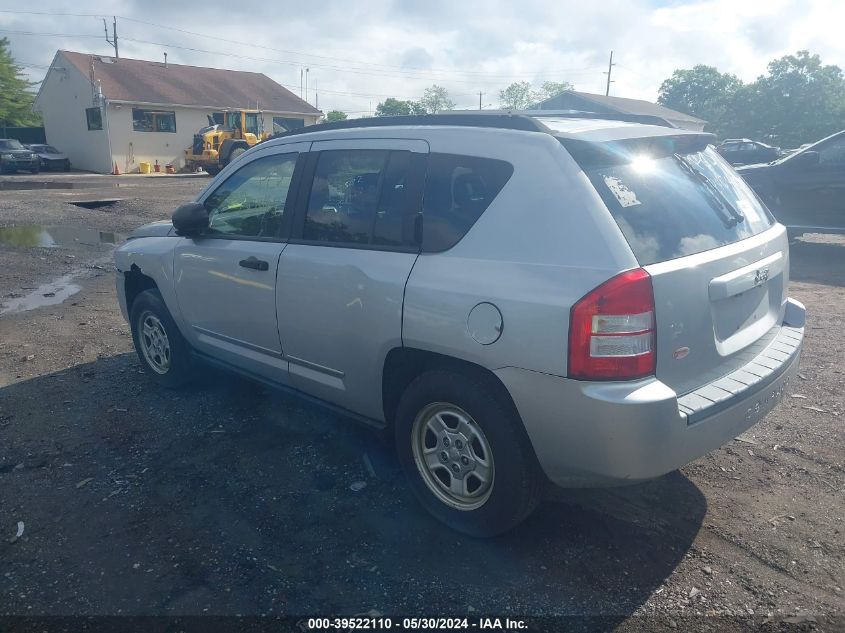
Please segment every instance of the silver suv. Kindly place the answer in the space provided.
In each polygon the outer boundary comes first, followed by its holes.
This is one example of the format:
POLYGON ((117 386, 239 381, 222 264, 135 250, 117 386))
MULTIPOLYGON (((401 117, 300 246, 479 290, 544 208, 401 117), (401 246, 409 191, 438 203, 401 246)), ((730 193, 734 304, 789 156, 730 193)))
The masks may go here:
POLYGON ((515 526, 535 508, 548 481, 564 487, 613 486, 661 476, 714 449, 759 421, 778 401, 798 366, 806 311, 787 295, 789 256, 786 232, 711 145, 711 135, 569 112, 548 115, 458 114, 351 121, 306 128, 260 144, 225 168, 193 202, 178 208, 171 221, 142 227, 116 252, 117 293, 144 368, 163 386, 174 387, 193 377, 197 358, 301 394, 393 434, 401 464, 425 507, 440 520, 470 535, 493 535, 515 526))

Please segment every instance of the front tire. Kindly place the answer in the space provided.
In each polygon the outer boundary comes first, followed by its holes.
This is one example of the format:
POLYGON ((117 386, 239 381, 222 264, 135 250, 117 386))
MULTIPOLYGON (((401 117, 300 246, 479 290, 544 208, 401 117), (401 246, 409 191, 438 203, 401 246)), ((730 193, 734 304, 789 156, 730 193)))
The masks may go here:
POLYGON ((227 165, 232 163, 234 161, 246 151, 246 148, 242 147, 236 147, 230 152, 228 160, 227 165))
POLYGON ((188 346, 166 307, 158 290, 152 289, 140 293, 131 304, 130 320, 133 342, 137 353, 146 372, 159 384, 168 388, 177 388, 191 381, 192 371, 188 346))
POLYGON ((492 379, 467 374, 453 370, 443 369, 426 372, 414 380, 401 397, 396 416, 395 439, 399 459, 414 491, 426 509, 438 519, 456 530, 472 536, 489 537, 509 530, 527 518, 541 500, 546 481, 515 408, 503 388, 492 379))

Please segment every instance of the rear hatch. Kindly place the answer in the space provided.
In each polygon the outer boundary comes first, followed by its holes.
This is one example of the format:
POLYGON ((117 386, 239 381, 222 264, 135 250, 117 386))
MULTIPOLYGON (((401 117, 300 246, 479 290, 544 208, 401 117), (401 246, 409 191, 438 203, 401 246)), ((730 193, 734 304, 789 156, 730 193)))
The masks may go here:
POLYGON ((709 144, 710 135, 680 133, 676 135, 596 142, 565 139, 561 140, 585 172, 618 225, 642 267, 651 275, 655 301, 656 345, 656 376, 681 395, 736 370, 750 360, 775 337, 782 319, 788 281, 788 242, 785 232, 742 179, 709 144))

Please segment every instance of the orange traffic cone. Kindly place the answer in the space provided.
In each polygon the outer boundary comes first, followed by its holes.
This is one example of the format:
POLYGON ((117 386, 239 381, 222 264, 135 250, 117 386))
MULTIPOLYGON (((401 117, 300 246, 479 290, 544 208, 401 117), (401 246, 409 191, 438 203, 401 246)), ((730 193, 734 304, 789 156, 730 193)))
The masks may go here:
POLYGON ((118 166, 117 162, 115 161, 112 175, 120 175, 121 173, 118 166))

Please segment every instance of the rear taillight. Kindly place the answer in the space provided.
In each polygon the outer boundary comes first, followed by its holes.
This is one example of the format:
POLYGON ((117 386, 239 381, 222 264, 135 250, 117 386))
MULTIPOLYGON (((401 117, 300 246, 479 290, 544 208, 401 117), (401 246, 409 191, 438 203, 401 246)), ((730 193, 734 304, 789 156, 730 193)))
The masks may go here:
POLYGON ((654 374, 656 361, 655 344, 654 298, 650 276, 644 269, 636 269, 619 274, 587 294, 571 308, 570 318, 568 375, 572 378, 584 380, 628 380, 654 374))

